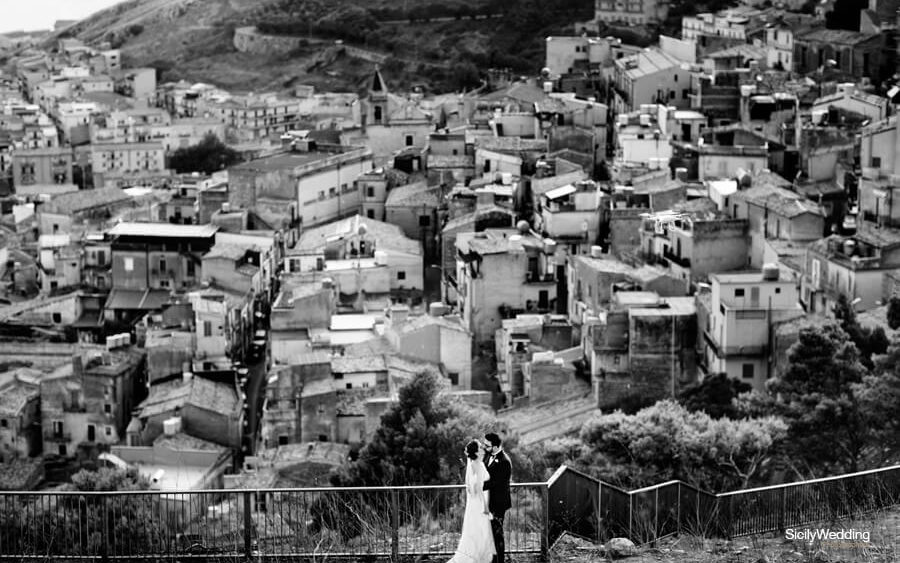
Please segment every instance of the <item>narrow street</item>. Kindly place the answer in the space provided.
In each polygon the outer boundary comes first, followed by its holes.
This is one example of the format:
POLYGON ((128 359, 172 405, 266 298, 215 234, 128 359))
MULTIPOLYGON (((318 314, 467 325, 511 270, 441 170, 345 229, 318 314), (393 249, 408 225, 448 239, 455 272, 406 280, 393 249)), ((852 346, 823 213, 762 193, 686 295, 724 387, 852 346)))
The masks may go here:
POLYGON ((252 362, 247 361, 246 366, 250 372, 245 389, 247 409, 245 413, 245 422, 242 445, 245 455, 254 455, 258 436, 263 404, 265 397, 265 386, 267 373, 266 366, 266 355, 264 354, 261 358, 252 362))

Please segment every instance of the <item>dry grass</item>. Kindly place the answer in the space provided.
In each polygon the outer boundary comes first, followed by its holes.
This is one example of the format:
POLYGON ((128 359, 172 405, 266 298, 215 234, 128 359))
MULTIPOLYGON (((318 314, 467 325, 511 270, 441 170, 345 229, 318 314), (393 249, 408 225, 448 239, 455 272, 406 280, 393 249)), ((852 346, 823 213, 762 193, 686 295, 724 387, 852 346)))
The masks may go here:
MULTIPOLYGON (((642 546, 634 556, 615 560, 627 563, 651 563, 674 562, 709 563, 718 562, 739 563, 888 563, 900 561, 900 509, 875 514, 857 519, 831 523, 815 524, 798 528, 828 528, 832 530, 851 529, 870 532, 871 538, 868 544, 852 542, 814 542, 810 543, 786 539, 783 533, 737 538, 731 541, 706 539, 700 537, 683 535, 662 540, 653 545, 642 546)), ((551 554, 551 563, 591 563, 610 560, 602 546, 566 535, 558 541, 551 554)))

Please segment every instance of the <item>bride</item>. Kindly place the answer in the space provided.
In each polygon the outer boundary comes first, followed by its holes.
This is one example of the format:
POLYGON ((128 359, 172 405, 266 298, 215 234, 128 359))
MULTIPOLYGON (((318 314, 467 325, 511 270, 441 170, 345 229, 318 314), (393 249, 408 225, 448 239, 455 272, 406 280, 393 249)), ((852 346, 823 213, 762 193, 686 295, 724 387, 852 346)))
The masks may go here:
POLYGON ((468 459, 465 481, 466 489, 466 503, 461 534, 458 547, 453 558, 447 563, 490 563, 495 553, 495 549, 490 522, 492 518, 488 509, 488 492, 483 490, 485 481, 489 480, 489 475, 483 461, 484 457, 484 448, 480 442, 473 440, 466 445, 465 452, 468 459))

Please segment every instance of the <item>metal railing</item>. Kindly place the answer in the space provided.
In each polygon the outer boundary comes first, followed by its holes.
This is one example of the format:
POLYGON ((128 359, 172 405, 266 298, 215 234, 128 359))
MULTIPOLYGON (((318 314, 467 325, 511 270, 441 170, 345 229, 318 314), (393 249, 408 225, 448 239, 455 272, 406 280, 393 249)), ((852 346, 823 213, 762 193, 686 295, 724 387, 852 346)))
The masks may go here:
MULTIPOLYGON (((132 560, 136 559, 231 560, 328 557, 367 560, 428 556, 449 557, 456 550, 463 519, 465 498, 463 485, 444 486, 233 490, 92 492, 0 492, 0 560, 132 560)), ((515 554, 532 554, 546 561, 551 543, 565 531, 603 542, 613 537, 627 537, 642 544, 682 532, 707 537, 738 537, 862 515, 900 504, 900 466, 802 482, 730 492, 714 495, 677 480, 629 492, 564 466, 545 483, 511 484, 512 506, 505 517, 506 551, 515 554)))
MULTIPOLYGON (((187 492, 0 492, 0 558, 32 559, 131 560, 137 558, 217 559, 342 557, 355 560, 420 556, 452 556, 457 546, 464 513, 465 493, 462 485, 415 487, 327 488, 191 491, 187 492)), ((547 483, 511 484, 512 507, 505 516, 506 552, 546 556, 549 549, 547 483)))
POLYGON ((626 491, 564 466, 557 471, 548 482, 550 505, 550 537, 553 542, 564 530, 602 542, 614 537, 627 537, 638 543, 645 543, 678 533, 689 533, 705 537, 736 537, 771 532, 818 522, 826 522, 860 516, 900 504, 900 465, 891 467, 826 478, 716 494, 708 493, 681 481, 672 481, 632 491, 626 491))

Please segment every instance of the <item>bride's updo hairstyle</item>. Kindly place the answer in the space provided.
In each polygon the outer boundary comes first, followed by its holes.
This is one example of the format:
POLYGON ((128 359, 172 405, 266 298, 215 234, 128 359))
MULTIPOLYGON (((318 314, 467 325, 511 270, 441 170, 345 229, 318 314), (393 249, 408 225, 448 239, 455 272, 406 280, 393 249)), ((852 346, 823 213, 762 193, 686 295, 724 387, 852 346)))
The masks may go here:
POLYGON ((476 440, 472 440, 467 444, 465 449, 467 457, 471 460, 477 459, 478 455, 479 444, 476 440))

